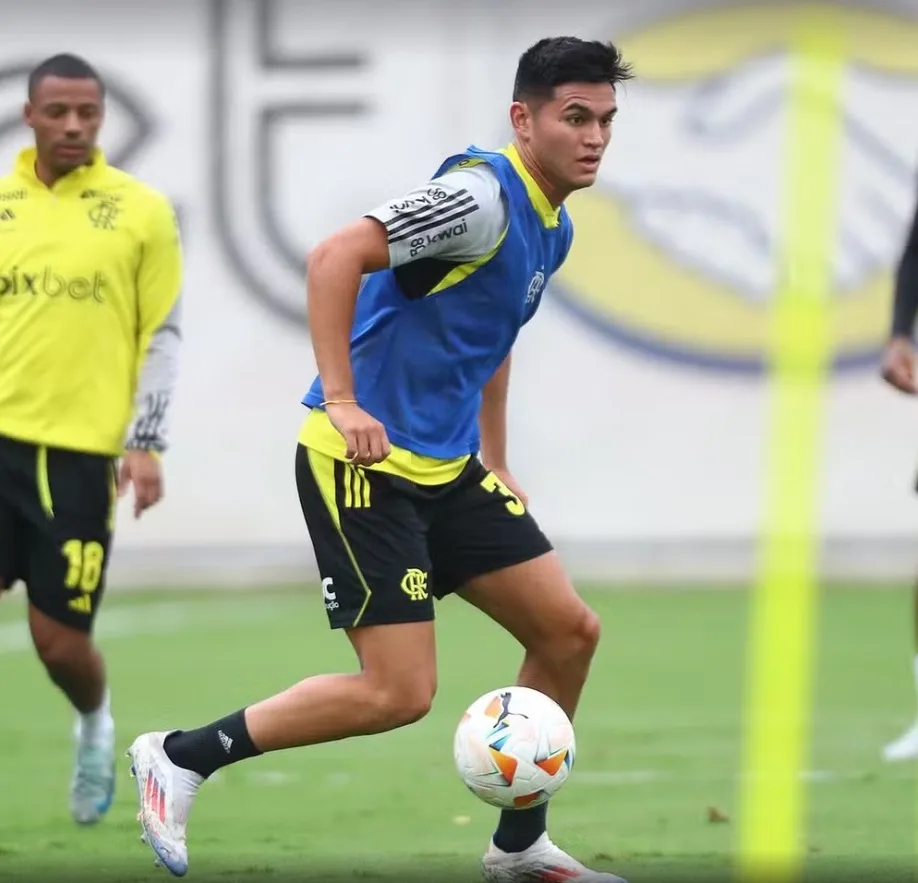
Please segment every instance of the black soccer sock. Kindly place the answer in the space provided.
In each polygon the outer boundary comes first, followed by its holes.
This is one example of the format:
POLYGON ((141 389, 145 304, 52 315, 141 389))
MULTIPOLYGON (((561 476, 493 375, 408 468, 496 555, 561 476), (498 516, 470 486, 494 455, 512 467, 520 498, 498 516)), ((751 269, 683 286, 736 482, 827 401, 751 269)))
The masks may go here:
POLYGON ((499 823, 493 837, 493 841, 496 847, 504 852, 513 853, 523 852, 535 843, 546 830, 546 825, 548 802, 534 808, 525 810, 505 810, 501 812, 499 823))
POLYGON ((208 725, 191 731, 178 731, 169 735, 164 741, 164 750, 169 759, 179 767, 190 770, 206 778, 210 776, 218 769, 261 754, 252 741, 247 729, 244 709, 208 725))

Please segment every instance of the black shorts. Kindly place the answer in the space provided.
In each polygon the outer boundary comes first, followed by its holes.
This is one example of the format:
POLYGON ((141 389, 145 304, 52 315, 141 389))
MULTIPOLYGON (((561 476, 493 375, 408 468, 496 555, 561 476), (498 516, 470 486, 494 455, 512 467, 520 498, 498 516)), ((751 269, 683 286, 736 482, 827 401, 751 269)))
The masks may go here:
POLYGON ((115 461, 109 457, 40 446, 0 436, 0 585, 10 589, 20 579, 26 584, 30 604, 54 620, 87 632, 91 630, 104 590, 116 500, 115 461))
POLYGON ((433 620, 435 599, 455 591, 472 578, 533 559, 551 551, 552 546, 522 503, 473 456, 458 477, 445 485, 425 486, 385 473, 359 468, 298 445, 296 460, 296 477, 301 505, 310 534, 322 580, 324 602, 332 629, 433 620))

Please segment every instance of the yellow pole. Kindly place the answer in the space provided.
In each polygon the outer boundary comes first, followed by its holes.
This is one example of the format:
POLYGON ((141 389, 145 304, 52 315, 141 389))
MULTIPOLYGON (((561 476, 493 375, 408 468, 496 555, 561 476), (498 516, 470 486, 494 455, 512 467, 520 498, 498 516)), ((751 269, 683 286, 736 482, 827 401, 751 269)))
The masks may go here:
POLYGON ((751 611, 740 825, 740 870, 743 880, 792 883, 800 878, 804 862, 805 794, 801 776, 808 748, 815 617, 818 605, 818 510, 824 386, 832 355, 829 308, 837 225, 836 202, 842 129, 841 92, 844 68, 844 34, 838 11, 824 5, 798 6, 787 120, 778 291, 774 308, 772 333, 772 393, 758 581, 751 611))

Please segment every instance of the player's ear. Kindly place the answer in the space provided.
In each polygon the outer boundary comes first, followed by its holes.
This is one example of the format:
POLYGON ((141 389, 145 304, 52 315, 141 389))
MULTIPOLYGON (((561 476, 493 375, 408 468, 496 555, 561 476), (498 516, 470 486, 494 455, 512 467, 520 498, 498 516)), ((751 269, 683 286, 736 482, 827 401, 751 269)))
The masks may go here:
POLYGON ((514 131, 518 137, 525 141, 529 138, 530 134, 532 113, 529 105, 522 101, 515 101, 511 104, 509 113, 511 122, 514 131))

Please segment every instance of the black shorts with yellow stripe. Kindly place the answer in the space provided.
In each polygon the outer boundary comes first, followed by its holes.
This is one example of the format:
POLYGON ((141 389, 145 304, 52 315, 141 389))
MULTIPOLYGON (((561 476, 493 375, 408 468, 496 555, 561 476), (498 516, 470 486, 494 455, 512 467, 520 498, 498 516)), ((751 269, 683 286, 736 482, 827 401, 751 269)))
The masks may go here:
POLYGON ((469 459, 456 478, 438 485, 420 484, 387 472, 359 468, 299 444, 296 456, 296 477, 301 505, 311 537, 322 582, 323 599, 332 629, 433 620, 435 600, 457 590, 472 578, 536 558, 552 549, 551 544, 518 498, 474 457, 469 459))
POLYGON ((115 461, 110 457, 42 446, 0 436, 0 587, 10 589, 20 580, 25 583, 30 604, 52 619, 85 632, 91 631, 104 591, 115 511, 116 491, 115 461))

